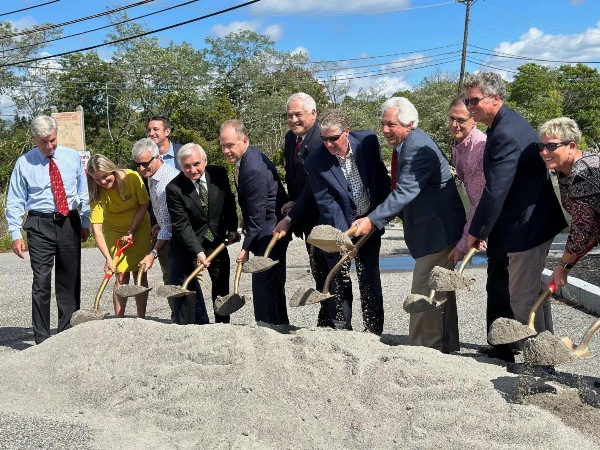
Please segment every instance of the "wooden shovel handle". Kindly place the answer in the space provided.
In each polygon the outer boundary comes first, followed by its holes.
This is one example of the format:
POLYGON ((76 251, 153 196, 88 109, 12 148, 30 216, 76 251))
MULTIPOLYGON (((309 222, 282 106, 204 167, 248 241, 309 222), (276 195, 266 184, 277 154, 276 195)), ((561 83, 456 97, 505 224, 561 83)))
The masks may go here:
POLYGON ((268 257, 273 248, 280 237, 280 232, 275 232, 268 245, 264 254, 265 259, 267 257, 268 257))
MULTIPOLYGON (((189 283, 206 267, 202 264, 199 264, 196 268, 186 279, 181 287, 186 290, 189 284, 189 283)), ((206 259, 206 262, 210 262, 226 247, 226 243, 221 243, 216 249, 212 251, 206 259)))

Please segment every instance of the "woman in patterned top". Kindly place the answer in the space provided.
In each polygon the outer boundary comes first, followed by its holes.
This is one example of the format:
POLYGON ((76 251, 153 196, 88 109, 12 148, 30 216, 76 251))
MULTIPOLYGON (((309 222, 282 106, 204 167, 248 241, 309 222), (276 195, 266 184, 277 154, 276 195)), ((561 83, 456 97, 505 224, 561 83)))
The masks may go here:
POLYGON ((600 238, 600 155, 589 152, 583 152, 577 147, 581 137, 581 133, 575 121, 565 117, 549 120, 538 128, 540 155, 548 168, 557 172, 561 198, 563 208, 571 215, 572 221, 565 249, 561 259, 551 275, 550 281, 555 283, 557 291, 567 283, 567 274, 581 257, 597 244, 600 238))

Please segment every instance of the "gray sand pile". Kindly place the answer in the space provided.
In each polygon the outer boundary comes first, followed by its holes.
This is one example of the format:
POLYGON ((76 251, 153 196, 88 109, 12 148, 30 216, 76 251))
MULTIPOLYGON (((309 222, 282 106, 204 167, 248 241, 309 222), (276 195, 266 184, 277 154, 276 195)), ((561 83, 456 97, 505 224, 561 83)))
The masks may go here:
POLYGON ((428 283, 430 288, 440 292, 449 291, 461 290, 470 288, 474 284, 474 279, 465 276, 459 273, 436 265, 431 271, 429 276, 428 283))
POLYGON ((261 272, 267 270, 275 265, 278 261, 272 259, 267 257, 261 256, 255 256, 247 260, 243 265, 243 273, 256 273, 261 272))
POLYGON ((523 358, 525 362, 535 365, 555 365, 567 363, 572 359, 572 352, 562 340, 557 336, 547 331, 544 331, 534 338, 527 341, 524 346, 523 351, 523 358))
POLYGON ((35 429, 26 430, 32 448, 46 436, 55 436, 58 425, 70 431, 72 441, 61 448, 223 448, 488 448, 598 448, 588 437, 564 425, 558 418, 543 410, 507 402, 516 380, 501 367, 418 347, 388 346, 370 333, 301 330, 282 333, 268 328, 237 325, 177 326, 136 319, 94 321, 68 330, 36 347, 6 356, 0 369, 0 417, 3 436, 18 436, 24 424, 36 424, 35 429))
POLYGON ((514 319, 504 318, 497 318, 491 325, 488 334, 488 341, 493 345, 506 344, 519 341, 530 337, 535 336, 536 332, 532 330, 526 325, 524 325, 514 319))
POLYGON ((328 252, 346 252, 354 249, 354 245, 350 237, 341 231, 329 225, 317 225, 312 230, 308 239, 308 242, 328 252))

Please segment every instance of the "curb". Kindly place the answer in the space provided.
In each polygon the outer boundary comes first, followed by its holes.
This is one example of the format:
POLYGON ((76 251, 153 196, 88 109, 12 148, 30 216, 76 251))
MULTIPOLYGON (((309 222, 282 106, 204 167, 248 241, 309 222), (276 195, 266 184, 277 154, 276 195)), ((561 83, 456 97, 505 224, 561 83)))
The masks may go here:
MULTIPOLYGON (((600 288, 580 279, 573 277, 567 277, 568 284, 563 287, 556 295, 560 297, 573 302, 598 315, 600 315, 600 288)), ((552 271, 548 269, 544 269, 542 276, 543 281, 547 284, 552 273, 552 271)))

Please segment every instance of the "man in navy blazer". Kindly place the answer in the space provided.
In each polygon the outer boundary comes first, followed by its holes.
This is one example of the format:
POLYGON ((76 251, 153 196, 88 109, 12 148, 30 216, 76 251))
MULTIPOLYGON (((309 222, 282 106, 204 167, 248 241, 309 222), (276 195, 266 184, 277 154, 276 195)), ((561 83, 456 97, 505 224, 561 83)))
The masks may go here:
MULTIPOLYGON (((381 230, 392 217, 400 216, 403 222, 405 242, 415 261, 411 291, 412 294, 429 295, 428 276, 433 267, 454 265, 449 259, 450 253, 461 236, 466 221, 464 208, 449 169, 449 164, 436 143, 418 127, 418 112, 408 99, 401 97, 393 97, 382 104, 382 131, 387 140, 393 147, 398 163, 398 173, 392 175, 396 181, 396 187, 380 205, 366 217, 353 222, 360 227, 356 235, 366 234, 374 227, 381 230)), ((436 299, 445 301, 440 307, 424 312, 411 314, 409 326, 409 344, 430 347, 447 353, 460 350, 456 299, 453 292, 436 293, 436 299)))
MULTIPOLYGON (((479 240, 487 240, 488 268, 487 295, 487 327, 498 317, 510 317, 526 324, 532 306, 543 289, 541 277, 546 257, 553 239, 567 224, 550 179, 549 173, 539 155, 537 134, 521 115, 504 105, 505 85, 500 75, 490 72, 481 72, 475 75, 467 77, 463 85, 465 92, 465 104, 475 120, 488 126, 487 139, 483 159, 486 184, 479 204, 476 209, 469 231, 468 245, 473 246, 479 240)), ((550 302, 546 303, 536 315, 535 327, 537 332, 553 331, 550 302)), ((507 345, 493 347, 489 355, 514 363, 513 353, 507 345)))
MULTIPOLYGON (((390 179, 381 157, 381 151, 377 137, 372 131, 363 131, 351 132, 345 114, 340 110, 329 110, 321 117, 321 137, 324 143, 310 155, 305 161, 311 189, 320 211, 320 223, 330 225, 341 230, 347 230, 356 218, 365 216, 385 199, 390 190, 390 179)), ((379 255, 382 232, 375 232, 359 250, 355 258, 365 330, 379 335, 383 332, 384 318, 383 300, 379 269, 379 255)), ((323 316, 329 318, 331 327, 352 329, 352 285, 349 277, 343 277, 342 273, 350 270, 350 262, 334 277, 333 288, 338 297, 322 303, 323 316)), ((341 258, 338 253, 327 257, 329 269, 341 258)))
MULTIPOLYGON (((212 282, 212 295, 213 307, 217 296, 229 295, 230 261, 227 249, 221 251, 210 264, 205 263, 207 256, 226 239, 230 242, 238 241, 237 227, 238 223, 235 199, 230 186, 227 172, 224 167, 208 165, 206 153, 198 144, 190 143, 181 147, 178 157, 182 171, 167 184, 165 191, 167 205, 171 219, 172 235, 170 242, 171 266, 171 284, 181 284, 197 265, 205 265, 212 282), (201 183, 207 194, 207 201, 204 205, 200 195, 201 183)), ((181 324, 195 323, 200 324, 209 323, 201 288, 195 280, 196 300, 194 308, 186 308, 185 302, 190 302, 191 298, 181 297, 174 299, 174 322, 181 324)), ((229 316, 221 316, 215 313, 215 322, 229 323, 229 316)))
MULTIPOLYGON (((229 163, 235 164, 235 179, 238 195, 238 201, 242 213, 244 236, 241 249, 235 261, 244 263, 248 260, 250 252, 259 256, 263 255, 273 235, 273 231, 278 221, 283 218, 282 207, 287 201, 287 196, 273 163, 255 147, 249 145, 249 139, 243 124, 240 120, 227 120, 220 126, 220 143, 223 154, 229 163)), ((269 256, 272 259, 279 262, 266 271, 252 274, 252 288, 255 320, 275 324, 289 324, 285 292, 286 268, 286 252, 289 241, 289 236, 278 239, 269 256)))

